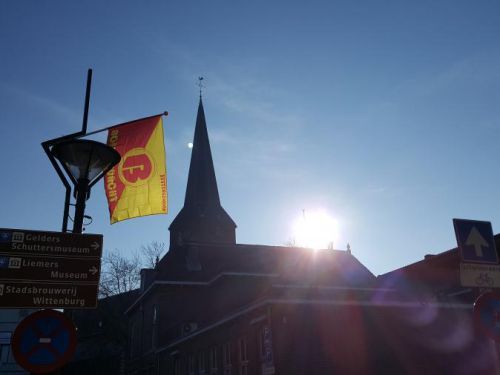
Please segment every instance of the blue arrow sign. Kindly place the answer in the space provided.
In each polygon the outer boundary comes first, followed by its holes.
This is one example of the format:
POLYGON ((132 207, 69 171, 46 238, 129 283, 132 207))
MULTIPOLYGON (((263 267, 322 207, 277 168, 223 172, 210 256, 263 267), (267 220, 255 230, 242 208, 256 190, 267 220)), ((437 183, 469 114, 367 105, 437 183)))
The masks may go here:
POLYGON ((453 219, 453 222, 459 250, 461 255, 462 261, 469 262, 491 264, 499 264, 499 257, 496 248, 491 223, 486 221, 482 221, 459 219, 453 219))

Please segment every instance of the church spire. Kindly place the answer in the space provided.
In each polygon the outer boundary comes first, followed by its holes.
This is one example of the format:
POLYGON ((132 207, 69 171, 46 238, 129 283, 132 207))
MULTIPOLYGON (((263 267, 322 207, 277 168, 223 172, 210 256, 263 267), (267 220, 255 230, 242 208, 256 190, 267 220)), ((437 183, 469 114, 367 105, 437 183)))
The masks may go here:
POLYGON ((192 152, 185 198, 184 207, 220 206, 220 202, 214 168, 208 135, 202 99, 200 98, 195 129, 192 152))
POLYGON ((170 248, 191 242, 206 243, 235 243, 235 232, 236 224, 221 206, 206 124, 203 104, 200 96, 197 116, 187 185, 184 206, 170 225, 170 248))

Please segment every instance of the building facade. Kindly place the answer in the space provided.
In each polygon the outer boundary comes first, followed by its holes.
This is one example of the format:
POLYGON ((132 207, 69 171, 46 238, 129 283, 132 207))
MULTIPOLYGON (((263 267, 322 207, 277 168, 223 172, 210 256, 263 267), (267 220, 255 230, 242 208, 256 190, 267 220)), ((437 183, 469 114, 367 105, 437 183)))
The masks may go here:
POLYGON ((473 324, 471 299, 463 298, 467 292, 457 294, 456 264, 435 271, 434 266, 449 255, 430 257, 424 265, 415 264, 377 278, 347 250, 325 250, 313 251, 304 248, 238 244, 236 240, 236 224, 221 205, 210 147, 203 105, 200 99, 184 206, 170 226, 170 249, 155 268, 142 270, 141 289, 137 298, 127 309, 129 346, 124 371, 129 374, 221 375, 274 374, 486 374, 495 373, 497 360, 495 345, 481 334, 473 324))

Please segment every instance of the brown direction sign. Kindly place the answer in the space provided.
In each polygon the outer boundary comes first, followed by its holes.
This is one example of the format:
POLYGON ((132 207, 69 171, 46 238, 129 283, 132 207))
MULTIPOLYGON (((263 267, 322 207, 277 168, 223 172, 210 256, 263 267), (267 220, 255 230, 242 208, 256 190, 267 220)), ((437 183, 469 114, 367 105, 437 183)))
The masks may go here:
POLYGON ((0 279, 5 280, 30 281, 42 281, 63 283, 88 284, 96 284, 99 282, 100 270, 100 259, 84 258, 51 257, 35 256, 23 256, 0 254, 0 279))
POLYGON ((97 304, 98 285, 100 273, 100 259, 102 252, 103 236, 96 234, 77 234, 57 232, 37 231, 21 229, 0 228, 0 308, 95 308, 97 304))
POLYGON ((100 258, 102 253, 102 245, 103 239, 102 235, 96 234, 78 234, 58 232, 36 231, 21 229, 0 228, 0 253, 8 252, 10 254, 16 253, 26 255, 66 256, 89 257, 95 257, 100 258))
POLYGON ((25 283, 12 281, 0 281, 0 308, 63 308, 76 309, 95 308, 97 305, 97 299, 98 285, 69 285, 49 283, 25 283))

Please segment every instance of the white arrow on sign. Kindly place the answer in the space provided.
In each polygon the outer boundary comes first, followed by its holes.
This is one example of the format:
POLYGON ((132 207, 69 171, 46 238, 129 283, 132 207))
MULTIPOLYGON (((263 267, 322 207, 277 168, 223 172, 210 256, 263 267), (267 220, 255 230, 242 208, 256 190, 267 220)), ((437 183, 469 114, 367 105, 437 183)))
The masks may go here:
POLYGON ((98 270, 95 266, 91 266, 93 267, 89 269, 89 272, 93 275, 95 275, 98 271, 98 270))
POLYGON ((96 250, 100 247, 99 243, 95 242, 91 244, 91 247, 95 250, 96 250))
POLYGON ((478 257, 483 257, 483 254, 482 247, 489 247, 489 246, 488 242, 484 239, 480 233, 476 228, 477 227, 472 227, 466 242, 466 245, 470 246, 474 246, 476 255, 478 257))

